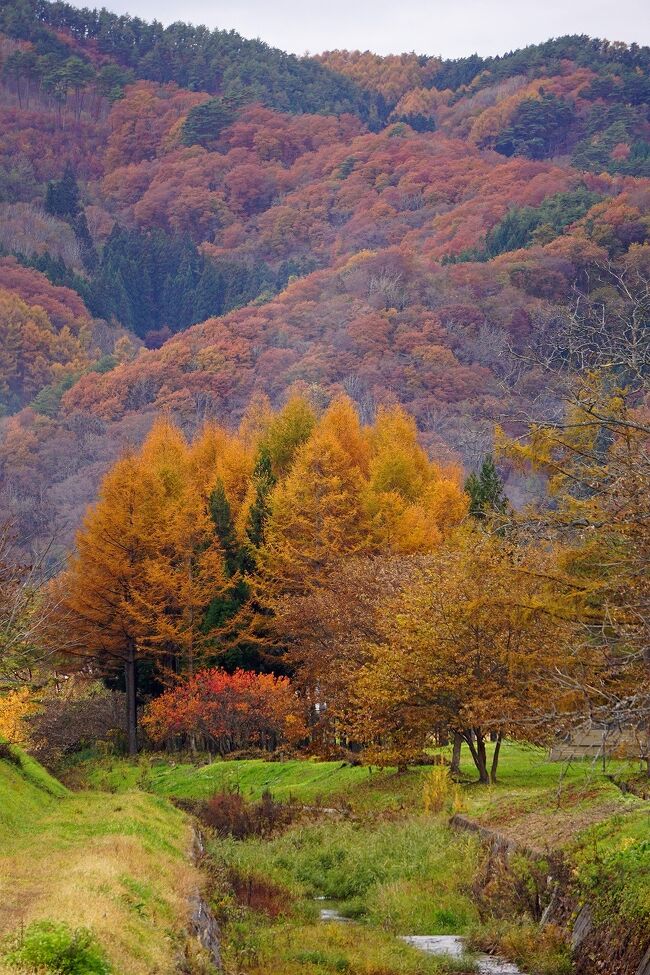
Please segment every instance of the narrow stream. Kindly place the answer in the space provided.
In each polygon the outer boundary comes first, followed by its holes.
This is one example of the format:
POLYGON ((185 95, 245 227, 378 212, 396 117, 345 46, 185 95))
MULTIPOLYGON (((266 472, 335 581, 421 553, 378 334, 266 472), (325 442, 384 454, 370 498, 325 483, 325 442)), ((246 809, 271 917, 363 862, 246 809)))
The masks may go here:
POLYGON ((492 956, 482 953, 469 953, 466 948, 465 939, 459 936, 401 936, 401 939, 424 953, 457 959, 467 956, 475 963, 478 975, 524 975, 516 965, 496 956, 492 956))
MULTIPOLYGON (((399 938, 424 953, 460 960, 465 957, 473 962, 479 975, 525 975, 516 965, 497 956, 492 956, 482 953, 471 953, 466 946, 466 939, 460 936, 449 935, 435 936, 409 935, 399 938)), ((322 921, 328 922, 351 923, 351 919, 344 916, 335 908, 329 907, 323 907, 320 911, 320 917, 322 921)))

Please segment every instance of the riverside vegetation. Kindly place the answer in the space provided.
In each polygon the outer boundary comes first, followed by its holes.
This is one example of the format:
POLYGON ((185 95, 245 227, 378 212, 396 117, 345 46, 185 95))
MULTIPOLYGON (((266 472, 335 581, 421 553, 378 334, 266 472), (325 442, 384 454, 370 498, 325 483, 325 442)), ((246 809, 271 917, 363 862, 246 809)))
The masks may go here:
MULTIPOLYGON (((137 764, 117 757, 75 759, 62 773, 74 793, 51 778, 26 756, 2 763, 3 876, 9 879, 1 917, 10 952, 18 931, 40 933, 31 923, 42 919, 90 929, 111 972, 210 972, 206 958, 187 948, 187 904, 183 899, 200 880, 189 862, 190 815, 198 814, 206 849, 200 866, 211 906, 220 924, 224 970, 230 975, 364 973, 387 975, 473 971, 471 963, 426 956, 400 939, 402 935, 465 935, 472 947, 502 953, 532 975, 562 975, 573 971, 565 916, 539 927, 540 911, 551 896, 546 883, 554 862, 565 861, 556 879, 573 915, 588 900, 596 922, 611 928, 612 911, 629 936, 641 936, 650 921, 647 879, 650 868, 647 802, 618 788, 590 762, 574 762, 569 768, 549 762, 543 751, 506 744, 500 784, 484 791, 471 783, 469 765, 461 766, 462 785, 454 788, 443 765, 415 767, 405 773, 311 760, 270 762, 257 759, 178 764, 162 757, 144 756, 137 764), (236 832, 237 819, 205 816, 204 804, 211 796, 238 798, 239 813, 270 798, 291 813, 267 819, 268 828, 236 832), (492 858, 478 836, 448 825, 454 811, 520 844, 507 869, 492 858), (52 854, 33 872, 33 843, 46 843, 52 854), (322 908, 334 909, 348 922, 322 922, 322 908), (39 896, 24 900, 37 884, 39 896)), ((612 761, 608 772, 623 779, 633 770, 629 763, 612 761)), ((92 971, 96 969, 45 967, 44 971, 92 971)), ((5 963, 7 973, 21 971, 16 962, 5 963)))

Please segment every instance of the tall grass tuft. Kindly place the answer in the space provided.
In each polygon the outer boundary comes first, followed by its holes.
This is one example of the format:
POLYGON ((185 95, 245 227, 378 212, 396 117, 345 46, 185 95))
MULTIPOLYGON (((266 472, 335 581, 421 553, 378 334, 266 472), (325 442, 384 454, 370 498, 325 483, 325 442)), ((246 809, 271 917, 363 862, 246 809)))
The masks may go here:
POLYGON ((452 784, 447 766, 434 766, 424 779, 423 786, 423 800, 425 813, 430 814, 435 814, 441 812, 445 807, 450 796, 452 784))
POLYGON ((91 932, 84 928, 71 929, 66 924, 43 920, 32 924, 24 931, 10 939, 4 958, 5 963, 22 971, 28 970, 55 975, 110 975, 112 969, 91 932))

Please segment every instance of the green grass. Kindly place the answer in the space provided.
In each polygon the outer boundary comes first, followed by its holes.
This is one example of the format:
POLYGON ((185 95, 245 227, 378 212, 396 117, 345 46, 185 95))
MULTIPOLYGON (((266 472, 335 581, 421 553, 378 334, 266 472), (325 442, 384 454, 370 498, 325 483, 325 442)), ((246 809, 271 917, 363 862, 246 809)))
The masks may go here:
MULTIPOLYGON (((399 776, 394 770, 353 766, 340 762, 323 762, 312 758, 272 762, 261 759, 216 761, 204 765, 172 761, 162 756, 143 755, 137 762, 119 758, 91 759, 72 768, 70 776, 92 788, 118 792, 140 789, 173 798, 204 799, 221 790, 237 788, 246 799, 255 800, 268 788, 277 799, 293 798, 304 803, 348 801, 360 808, 397 807, 401 804, 419 801, 422 778, 428 767, 417 767, 399 776)), ((519 797, 538 795, 550 789, 562 791, 571 785, 587 785, 593 782, 605 783, 601 768, 587 761, 578 761, 567 765, 549 761, 545 749, 507 742, 502 748, 498 785, 488 788, 470 785, 476 778, 476 772, 465 747, 461 769, 476 810, 487 807, 496 795, 515 791, 519 797)), ((610 761, 607 772, 619 774, 632 767, 630 763, 610 761)), ((439 750, 447 755, 448 748, 439 750)))
POLYGON ((140 789, 168 797, 200 800, 226 789, 236 789, 249 801, 259 799, 265 790, 270 790, 277 799, 292 799, 304 803, 320 803, 353 801, 355 805, 394 806, 419 792, 423 768, 413 769, 399 776, 394 769, 380 769, 314 759, 295 759, 274 762, 261 759, 219 760, 204 764, 172 761, 164 757, 144 754, 136 761, 119 758, 96 759, 92 757, 67 769, 65 774, 76 784, 96 789, 118 792, 140 789))
POLYGON ((224 959, 227 972, 244 972, 248 975, 338 975, 433 975, 456 972, 468 973, 474 970, 470 963, 460 964, 425 955, 378 928, 355 924, 324 923, 294 916, 272 924, 262 924, 249 915, 227 925, 224 959))
POLYGON ((650 810, 647 802, 645 807, 638 808, 625 815, 619 815, 584 830, 580 835, 574 852, 577 880, 582 889, 584 898, 593 904, 597 916, 603 921, 613 917, 644 923, 650 930, 650 810))
POLYGON ((178 970, 175 958, 185 945, 189 894, 199 881, 197 873, 187 862, 191 836, 188 817, 163 799, 140 792, 118 795, 88 792, 75 794, 64 788, 33 760, 14 748, 19 763, 0 759, 0 938, 7 937, 37 921, 90 929, 118 975, 171 975, 178 970))
POLYGON ((346 794, 357 793, 362 786, 371 782, 373 792, 381 792, 380 781, 391 779, 391 786, 386 792, 386 801, 395 800, 393 771, 370 770, 366 767, 355 767, 339 762, 321 762, 314 760, 290 760, 282 762, 269 762, 259 759, 232 761, 218 761, 203 765, 176 763, 144 756, 138 763, 120 759, 107 759, 98 763, 88 762, 85 771, 85 780, 90 787, 122 792, 131 789, 143 789, 163 796, 187 799, 203 799, 225 789, 237 789, 248 801, 258 799, 267 788, 279 799, 293 798, 303 803, 326 801, 334 797, 345 799, 346 794))
MULTIPOLYGON (((560 975, 566 971, 566 949, 537 937, 532 923, 506 916, 486 925, 478 919, 471 885, 482 855, 476 836, 449 828, 449 805, 437 817, 424 815, 422 793, 427 766, 405 772, 354 767, 341 762, 240 760, 198 765, 145 755, 136 762, 116 758, 90 759, 69 769, 69 779, 94 791, 70 794, 55 782, 49 786, 36 765, 28 788, 28 772, 15 771, 24 793, 8 814, 15 825, 21 809, 27 808, 18 836, 10 838, 15 850, 27 859, 36 837, 45 834, 53 854, 67 857, 81 844, 136 842, 149 859, 182 868, 186 820, 166 799, 204 799, 224 789, 238 789, 247 800, 257 800, 267 788, 278 799, 292 799, 305 806, 335 807, 340 815, 309 813, 282 834, 265 840, 210 840, 209 849, 218 879, 214 902, 223 920, 227 971, 255 975, 333 975, 337 972, 394 975, 453 971, 454 965, 417 954, 394 935, 470 933, 481 943, 503 946, 532 975, 560 975), (283 905, 277 917, 238 903, 228 881, 230 869, 246 880, 274 886, 283 905), (326 898, 355 923, 326 925, 317 919, 322 900, 326 898)), ((597 916, 615 915, 643 925, 649 914, 650 834, 647 802, 621 793, 595 764, 585 761, 565 765, 549 762, 544 750, 505 743, 497 786, 479 787, 472 763, 463 763, 462 810, 466 816, 543 853, 561 849, 573 864, 576 887, 593 905, 597 916)), ((178 907, 169 896, 172 888, 142 867, 128 866, 120 854, 120 864, 101 892, 120 913, 119 931, 128 917, 138 938, 129 937, 130 951, 145 955, 153 935, 141 929, 154 917, 163 930, 173 930, 178 907)), ((620 776, 634 770, 630 764, 610 762, 607 771, 620 776)))
MULTIPOLYGON (((589 902, 596 920, 608 926, 613 918, 633 931, 650 930, 650 803, 632 794, 623 794, 604 773, 600 764, 586 760, 573 762, 569 765, 548 762, 540 751, 510 744, 504 753, 499 784, 489 788, 469 787, 465 789, 466 814, 482 824, 507 835, 521 844, 543 852, 562 853, 572 866, 575 892, 580 900, 589 902)), ((608 761, 606 773, 622 780, 639 769, 639 762, 608 761)), ((509 932, 505 941, 517 941, 509 932)))
POLYGON ((270 840, 252 839, 242 842, 231 840, 214 841, 209 848, 216 860, 247 875, 260 875, 291 891, 294 896, 312 901, 319 897, 336 903, 343 915, 359 917, 398 934, 462 934, 476 919, 476 913, 466 894, 477 866, 478 842, 473 836, 455 833, 436 818, 417 815, 399 819, 379 819, 373 824, 368 821, 301 824, 270 840))
POLYGON ((4 830, 28 827, 29 823, 69 793, 65 788, 36 762, 20 749, 15 746, 10 746, 12 760, 0 760, 1 773, 0 778, 0 836, 4 830))

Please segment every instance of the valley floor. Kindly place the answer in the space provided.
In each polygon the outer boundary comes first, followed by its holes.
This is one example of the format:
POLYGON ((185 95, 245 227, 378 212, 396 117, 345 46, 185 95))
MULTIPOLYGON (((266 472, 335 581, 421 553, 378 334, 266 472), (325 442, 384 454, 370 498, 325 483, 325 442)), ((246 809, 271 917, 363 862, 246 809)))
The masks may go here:
MULTIPOLYGON (((429 766, 404 773, 309 760, 278 762, 253 760, 194 765, 145 755, 136 763, 114 758, 81 762, 66 771, 69 792, 31 763, 31 776, 0 761, 0 832, 4 893, 0 901, 0 931, 7 932, 39 916, 92 927, 119 975, 209 971, 208 967, 179 967, 187 926, 187 898, 198 877, 188 862, 191 820, 168 799, 187 805, 226 789, 237 789, 247 801, 258 801, 266 789, 278 800, 293 800, 294 820, 284 828, 262 837, 220 838, 206 829, 206 856, 202 865, 209 883, 211 906, 221 925, 223 962, 227 975, 402 975, 472 971, 471 963, 426 956, 400 938, 409 935, 463 935, 477 948, 504 953, 530 975, 562 975, 573 971, 565 937, 582 902, 589 903, 595 932, 622 924, 637 955, 650 940, 650 818, 648 802, 623 792, 596 767, 582 761, 569 766, 549 763, 542 751, 509 745, 504 751, 500 785, 487 788, 474 785, 471 767, 463 767, 465 783, 437 814, 423 811, 423 786, 432 774, 429 766), (449 826, 453 813, 515 845, 506 874, 500 872, 477 833, 449 826), (562 859, 556 924, 540 929, 534 917, 550 894, 547 877, 562 859), (322 910, 344 916, 345 921, 322 921, 322 910)), ((627 973, 625 958, 592 968, 606 975, 627 973)), ((634 769, 612 762, 607 774, 624 777, 634 769)))

